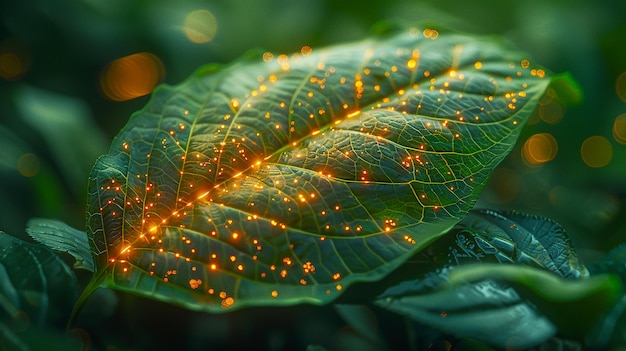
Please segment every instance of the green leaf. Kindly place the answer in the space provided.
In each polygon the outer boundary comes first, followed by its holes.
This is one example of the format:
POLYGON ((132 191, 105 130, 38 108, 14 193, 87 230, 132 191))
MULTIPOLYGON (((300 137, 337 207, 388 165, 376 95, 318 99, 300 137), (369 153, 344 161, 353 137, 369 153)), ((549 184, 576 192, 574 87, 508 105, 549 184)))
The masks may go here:
POLYGON ((146 107, 134 115, 114 140, 109 153, 98 160, 90 177, 87 221, 99 272, 85 294, 102 285, 196 309, 213 311, 259 305, 285 305, 305 302, 319 304, 331 302, 354 282, 380 279, 460 221, 472 207, 493 169, 513 147, 520 131, 549 82, 543 69, 528 62, 527 57, 492 39, 414 29, 398 34, 289 56, 272 55, 241 61, 219 69, 203 69, 176 87, 160 86, 146 107))
POLYGON ((600 275, 581 280, 568 280, 548 272, 531 267, 511 265, 477 264, 468 265, 456 270, 450 276, 449 284, 454 285, 460 285, 470 282, 492 279, 513 284, 524 297, 536 305, 541 313, 547 316, 558 328, 560 333, 569 337, 579 338, 585 335, 604 313, 616 303, 622 292, 622 287, 618 279, 612 275, 600 275))
POLYGON ((28 243, 0 231, 0 345, 10 348, 21 349, 36 342, 24 336, 35 330, 47 330, 56 335, 60 335, 66 323, 77 297, 77 280, 72 270, 53 252, 44 247, 28 243))
MULTIPOLYGON (((492 280, 485 280, 476 283, 460 285, 445 289, 425 290, 417 294, 414 289, 403 292, 397 288, 394 293, 403 293, 402 297, 387 297, 377 301, 377 305, 384 308, 409 317, 413 320, 445 331, 458 336, 472 338, 490 345, 498 347, 526 348, 540 344, 555 334, 557 328, 548 319, 523 300, 515 290, 508 286, 492 280)), ((424 287, 431 284, 430 277, 424 280, 424 287)), ((445 271, 440 278, 446 279, 449 272, 445 271)))
MULTIPOLYGON (((608 311, 603 315, 591 331, 587 337, 590 343, 599 348, 606 348, 609 346, 617 347, 626 344, 626 294, 622 294, 620 300, 608 311)), ((623 287, 626 283, 626 244, 621 244, 610 251, 604 258, 590 266, 590 270, 592 274, 599 274, 608 273, 617 275, 621 281, 623 287)))
POLYGON ((59 220, 36 218, 31 218, 27 224, 26 231, 32 238, 45 245, 49 248, 56 251, 70 253, 76 260, 74 268, 87 270, 93 272, 95 268, 94 263, 86 233, 73 228, 59 220))
MULTIPOLYGON (((541 344, 557 333, 566 337, 581 339, 602 314, 615 303, 621 292, 621 286, 612 275, 589 276, 588 271, 579 261, 575 251, 562 227, 549 219, 513 212, 473 211, 446 236, 418 254, 417 261, 429 263, 427 269, 400 283, 387 289, 376 302, 379 306, 410 317, 418 322, 430 325, 452 334, 472 338, 496 347, 526 348, 541 344)), ((407 269, 405 276, 411 273, 407 269)))
POLYGON ((452 232, 455 233, 457 247, 451 251, 456 264, 479 261, 507 263, 520 263, 545 269, 561 276, 575 278, 588 277, 589 273, 585 266, 580 262, 570 239, 559 224, 549 219, 513 211, 501 212, 490 210, 477 210, 472 212, 458 224, 452 232), (495 259, 488 260, 488 255, 495 259))

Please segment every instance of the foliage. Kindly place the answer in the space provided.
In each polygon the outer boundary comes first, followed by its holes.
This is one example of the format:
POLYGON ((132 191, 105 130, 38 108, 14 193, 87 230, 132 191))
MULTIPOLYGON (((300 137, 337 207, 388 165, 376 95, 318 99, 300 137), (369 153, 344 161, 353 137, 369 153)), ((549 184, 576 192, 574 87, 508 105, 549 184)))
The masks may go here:
POLYGON ((207 66, 179 86, 158 88, 149 104, 134 116, 114 140, 109 154, 98 159, 89 181, 88 227, 98 259, 98 274, 92 287, 108 286, 199 309, 214 311, 247 306, 292 304, 300 302, 326 304, 355 281, 378 280, 459 221, 471 209, 492 170, 510 150, 520 130, 548 83, 544 70, 484 39, 414 29, 410 32, 259 63, 259 57, 222 68, 207 66))
MULTIPOLYGON (((580 259, 564 229, 551 220, 508 211, 472 210, 473 206, 494 208, 514 197, 524 200, 503 205, 553 215, 574 231, 574 242, 585 243, 584 232, 611 227, 601 249, 620 243, 619 198, 556 183, 548 171, 565 158, 549 163, 556 150, 537 156, 531 142, 556 136, 563 151, 559 131, 537 133, 537 123, 557 123, 567 103, 580 102, 580 91, 569 76, 554 76, 498 39, 419 29, 398 37, 384 33, 366 41, 324 49, 303 47, 299 54, 251 53, 230 65, 207 65, 177 86, 162 86, 117 135, 107 155, 97 161, 89 179, 87 234, 57 220, 33 219, 27 225, 28 236, 0 234, 0 312, 0 349, 37 349, 54 345, 59 349, 106 348, 116 344, 139 349, 178 347, 191 349, 243 347, 248 339, 268 349, 296 348, 319 349, 538 349, 617 348, 625 343, 624 246, 619 246, 587 269, 582 263, 600 255, 584 244, 580 259), (548 208, 527 199, 551 188, 548 208), (84 328, 68 334, 62 330, 68 320, 70 328, 84 328), (108 287, 136 294, 113 294, 108 287), (495 167, 513 150, 504 167, 495 167), (208 313, 180 310, 170 304, 208 313), (169 340, 153 336, 180 335, 169 340), (528 189, 519 195, 509 189, 528 189)), ((12 91, 15 110, 50 145, 49 156, 59 167, 54 170, 11 125, 2 128, 3 167, 16 160, 19 171, 42 195, 44 213, 81 225, 60 204, 84 193, 80 183, 94 155, 103 152, 99 128, 81 118, 88 114, 82 102, 21 85, 12 91), (93 141, 88 148, 76 148, 84 140, 93 141)), ((614 140, 621 138, 616 119, 614 140)))

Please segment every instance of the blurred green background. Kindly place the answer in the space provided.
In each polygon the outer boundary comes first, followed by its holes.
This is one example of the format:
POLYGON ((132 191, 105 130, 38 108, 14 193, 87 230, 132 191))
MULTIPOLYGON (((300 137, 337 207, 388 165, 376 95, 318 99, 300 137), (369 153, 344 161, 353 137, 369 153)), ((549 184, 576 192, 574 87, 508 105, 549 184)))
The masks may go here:
POLYGON ((130 0, 13 0, 0 4, 0 182, 0 229, 20 236, 29 217, 60 218, 76 228, 83 228, 87 176, 98 155, 105 153, 111 140, 132 114, 147 102, 149 92, 159 83, 177 84, 204 63, 227 63, 251 49, 269 50, 276 54, 298 51, 305 45, 313 48, 367 37, 371 27, 383 20, 443 26, 458 31, 504 37, 553 72, 570 72, 580 88, 554 89, 542 101, 536 115, 532 118, 513 152, 495 172, 478 205, 498 209, 513 209, 552 217, 566 228, 587 263, 626 239, 626 2, 613 0, 437 1, 396 0, 374 1, 302 0, 216 0, 210 1, 130 0))

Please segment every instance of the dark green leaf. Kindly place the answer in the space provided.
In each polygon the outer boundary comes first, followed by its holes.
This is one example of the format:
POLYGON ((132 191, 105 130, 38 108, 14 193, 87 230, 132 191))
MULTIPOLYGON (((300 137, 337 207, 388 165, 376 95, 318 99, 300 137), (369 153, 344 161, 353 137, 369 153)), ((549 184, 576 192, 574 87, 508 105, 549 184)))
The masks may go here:
POLYGON ((41 331, 45 330, 60 338, 77 296, 77 282, 73 271, 53 252, 44 247, 27 243, 0 231, 0 346, 10 349, 24 349, 25 345, 31 345, 39 340, 31 339, 33 330, 41 331))
POLYGON ((378 306, 407 316, 416 321, 462 337, 467 337, 499 347, 525 348, 537 345, 554 335, 556 328, 548 319, 523 300, 515 290, 508 286, 492 280, 486 280, 474 283, 456 286, 446 289, 434 289, 433 285, 439 287, 439 281, 447 281, 450 271, 446 269, 435 275, 428 276, 421 280, 421 290, 417 290, 415 285, 403 285, 409 288, 405 291, 399 286, 388 292, 385 297, 377 301, 378 306))
POLYGON ((0 346, 2 350, 19 351, 29 351, 28 345, 23 342, 8 326, 0 322, 0 346))
POLYGON ((112 287, 196 309, 216 311, 253 305, 281 305, 305 302, 320 304, 331 301, 353 282, 378 280, 460 221, 472 207, 491 172, 513 146, 522 127, 549 83, 545 71, 508 47, 491 39, 413 29, 395 36, 375 39, 295 55, 258 58, 219 68, 209 65, 176 87, 161 86, 144 109, 135 114, 113 142, 109 153, 97 161, 89 182, 88 231, 92 238, 99 273, 86 293, 100 286, 112 287))
POLYGON ((589 276, 587 269, 581 264, 570 240, 561 226, 553 221, 546 218, 521 213, 513 211, 507 212, 501 212, 489 210, 473 211, 457 225, 454 231, 456 238, 456 246, 451 252, 456 264, 466 262, 485 261, 490 262, 488 256, 502 263, 520 263, 545 269, 563 277, 580 278, 589 276))
POLYGON ((4 308, 5 312, 26 313, 31 321, 38 323, 43 323, 50 320, 63 320, 68 316, 76 297, 77 289, 76 277, 70 268, 53 252, 42 247, 24 242, 7 234, 0 232, 0 265, 2 274, 5 279, 2 284, 2 295, 6 296, 9 308, 4 308))
POLYGON ((27 222, 26 232, 34 239, 53 250, 61 252, 66 252, 73 256, 76 260, 73 268, 84 269, 93 272, 95 268, 87 236, 85 232, 77 230, 58 220, 36 218, 32 218, 27 222))
MULTIPOLYGON (((626 344, 626 294, 622 294, 620 300, 608 311, 601 318, 588 335, 588 339, 589 343, 597 347, 619 346, 626 344)), ((626 284, 626 244, 621 244, 612 250, 601 260, 590 266, 590 270, 592 274, 610 273, 615 274, 620 278, 622 285, 626 284)))
POLYGON ((558 332, 568 337, 578 338, 617 300, 621 287, 614 278, 606 275, 589 277, 586 269, 580 262, 566 234, 559 225, 548 219, 511 212, 502 213, 484 210, 472 212, 445 237, 420 254, 428 257, 419 260, 431 263, 431 271, 391 287, 376 302, 381 306, 456 335, 474 338, 493 346, 525 348, 539 345, 558 332))

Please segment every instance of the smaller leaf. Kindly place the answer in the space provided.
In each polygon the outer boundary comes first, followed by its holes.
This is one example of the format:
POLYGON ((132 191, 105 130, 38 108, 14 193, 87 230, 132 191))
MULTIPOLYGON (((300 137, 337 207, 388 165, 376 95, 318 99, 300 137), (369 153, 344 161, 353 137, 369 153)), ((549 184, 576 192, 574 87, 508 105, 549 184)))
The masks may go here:
POLYGON ((524 348, 539 345, 557 333, 568 337, 580 339, 599 317, 613 305, 621 293, 621 286, 613 275, 589 276, 587 269, 581 264, 569 239, 560 225, 548 219, 512 212, 500 212, 484 210, 472 212, 443 238, 415 257, 417 261, 429 263, 430 271, 410 270, 414 277, 387 289, 379 298, 377 305, 410 317, 414 320, 462 337, 471 337, 492 346, 524 348))
POLYGON ((555 273, 563 277, 580 278, 589 276, 589 272, 579 260, 571 241, 561 226, 550 219, 521 213, 513 211, 507 212, 501 212, 489 210, 477 210, 472 212, 456 226, 456 243, 459 248, 451 249, 456 263, 481 261, 481 257, 493 256, 501 263, 520 263, 541 268, 555 273))
POLYGON ((556 334, 556 326, 521 298, 515 290, 505 285, 492 280, 487 280, 469 284, 453 286, 447 289, 432 289, 436 282, 446 281, 451 269, 445 269, 436 274, 431 274, 422 281, 422 292, 416 292, 416 286, 408 287, 406 295, 402 296, 402 288, 396 287, 393 293, 400 297, 391 297, 390 292, 386 292, 387 297, 375 302, 381 307, 409 317, 413 320, 462 337, 468 337, 498 347, 528 348, 539 344, 556 334))
POLYGON ((0 319, 8 318, 13 325, 28 316, 23 323, 29 323, 33 322, 39 325, 54 323, 63 324, 65 323, 77 296, 77 281, 73 271, 53 252, 44 247, 22 241, 5 233, 0 232, 0 276, 2 280, 0 287, 0 295, 3 299, 0 305, 0 319))
MULTIPOLYGON (((608 312, 603 315, 595 326, 591 330, 587 337, 588 342, 597 347, 607 348, 609 346, 617 346, 626 344, 626 294, 622 294, 621 298, 608 312)), ((615 274, 621 279, 622 285, 626 284, 626 244, 621 244, 612 250, 601 260, 590 266, 590 270, 592 274, 610 273, 615 274)))
POLYGON ((511 265, 477 264, 460 267, 450 276, 449 284, 454 286, 487 279, 493 279, 511 284, 526 300, 530 301, 557 326, 560 334, 573 338, 577 338, 587 333, 591 328, 618 300, 622 292, 622 288, 618 279, 612 275, 598 275, 582 280, 572 280, 564 279, 548 272, 531 267, 511 265))
POLYGON ((489 279, 508 282, 524 286, 532 293, 545 300, 558 303, 566 303, 576 301, 596 294, 605 295, 601 298, 615 302, 621 289, 614 276, 610 275, 602 275, 594 276, 584 280, 565 280, 551 273, 531 267, 516 265, 484 264, 465 265, 456 269, 449 275, 448 284, 454 286, 489 279))
POLYGON ((89 245, 87 236, 85 232, 75 229, 60 221, 51 219, 33 218, 28 221, 26 231, 32 238, 53 250, 68 253, 73 256, 76 260, 73 268, 80 269, 84 269, 94 273, 94 263, 89 245))

